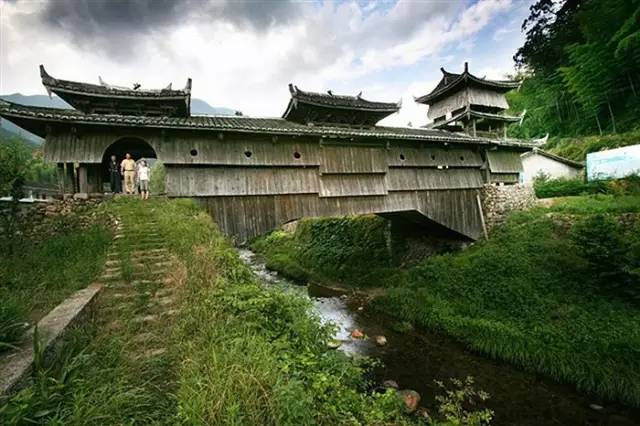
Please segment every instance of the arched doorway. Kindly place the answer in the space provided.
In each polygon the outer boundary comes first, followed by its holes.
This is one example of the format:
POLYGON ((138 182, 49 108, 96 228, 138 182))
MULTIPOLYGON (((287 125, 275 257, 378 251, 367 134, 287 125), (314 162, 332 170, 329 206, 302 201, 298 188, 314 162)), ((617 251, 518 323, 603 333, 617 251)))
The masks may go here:
POLYGON ((116 161, 119 167, 120 163, 128 152, 134 160, 138 161, 144 158, 151 167, 157 159, 156 153, 152 146, 141 138, 133 137, 124 137, 111 144, 105 151, 102 158, 102 171, 101 176, 105 186, 104 190, 110 190, 109 185, 110 181, 109 170, 109 162, 112 156, 116 156, 116 161))

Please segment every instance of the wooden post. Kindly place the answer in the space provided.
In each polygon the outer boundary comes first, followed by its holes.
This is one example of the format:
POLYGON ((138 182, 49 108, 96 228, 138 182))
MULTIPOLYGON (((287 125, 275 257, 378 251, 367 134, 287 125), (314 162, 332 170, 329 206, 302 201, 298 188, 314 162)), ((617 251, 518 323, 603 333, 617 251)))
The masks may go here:
POLYGON ((88 194, 88 174, 87 165, 85 164, 80 164, 78 170, 78 192, 81 193, 88 194))
POLYGON ((64 188, 64 194, 71 194, 75 192, 75 178, 74 167, 73 163, 67 163, 63 166, 65 167, 64 188))
POLYGON ((479 191, 478 191, 476 195, 476 199, 480 216, 483 232, 485 239, 487 240, 489 239, 487 230, 483 211, 482 204, 479 191))
POLYGON ((61 196, 65 193, 65 174, 64 163, 57 163, 56 168, 56 173, 58 188, 61 196))
POLYGON ((99 169, 100 165, 95 164, 91 164, 86 166, 87 170, 88 186, 88 193, 94 193, 101 192, 99 188, 99 169))

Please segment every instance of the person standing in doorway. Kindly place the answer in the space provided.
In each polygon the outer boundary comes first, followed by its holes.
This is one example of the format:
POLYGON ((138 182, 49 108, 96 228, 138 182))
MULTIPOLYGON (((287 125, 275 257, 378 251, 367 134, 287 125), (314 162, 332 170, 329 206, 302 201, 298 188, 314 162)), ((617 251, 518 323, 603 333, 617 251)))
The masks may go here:
POLYGON ((112 193, 117 193, 121 192, 121 180, 120 169, 118 165, 116 155, 111 155, 109 163, 108 168, 110 179, 110 187, 112 193))
POLYGON ((141 196, 141 199, 146 200, 149 196, 149 181, 150 169, 147 164, 146 160, 142 159, 138 165, 137 174, 139 185, 140 192, 141 196))
POLYGON ((129 153, 125 153, 125 159, 121 163, 121 171, 124 176, 124 180, 125 192, 128 194, 133 194, 135 189, 134 185, 136 164, 129 153))

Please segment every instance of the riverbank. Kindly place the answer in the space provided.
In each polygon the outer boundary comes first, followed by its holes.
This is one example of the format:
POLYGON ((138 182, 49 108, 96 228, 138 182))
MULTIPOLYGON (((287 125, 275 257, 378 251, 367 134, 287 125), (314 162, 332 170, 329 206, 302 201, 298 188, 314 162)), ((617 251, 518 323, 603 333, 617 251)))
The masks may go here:
POLYGON ((369 361, 351 358, 339 351, 328 349, 327 344, 333 337, 333 325, 321 325, 317 316, 312 313, 309 300, 283 290, 264 286, 240 259, 236 250, 219 231, 209 216, 190 201, 156 199, 146 202, 135 199, 120 199, 105 203, 103 208, 122 219, 122 233, 117 235, 104 273, 105 289, 96 309, 94 321, 70 335, 68 343, 54 362, 40 365, 34 375, 34 385, 23 390, 0 409, 0 424, 42 423, 249 424, 253 425, 356 424, 411 424, 418 420, 405 414, 402 400, 392 391, 381 393, 370 392, 364 374, 369 368, 369 361))
MULTIPOLYGON (((639 236, 637 214, 640 209, 640 197, 591 196, 571 198, 559 201, 549 208, 539 208, 513 215, 506 224, 495 231, 490 241, 478 243, 462 252, 431 257, 413 268, 402 270, 385 267, 384 279, 377 282, 385 291, 371 303, 373 307, 398 319, 453 336, 468 347, 489 357, 508 361, 524 369, 542 373, 558 381, 572 384, 582 391, 635 405, 640 405, 640 360, 637 355, 640 348, 640 307, 636 301, 639 236)), ((314 265, 306 254, 314 249, 315 241, 299 237, 297 229, 292 235, 278 231, 257 241, 252 245, 269 261, 279 257, 276 267, 296 263, 296 270, 302 270, 306 278, 319 279, 326 277, 335 284, 337 277, 327 266, 337 267, 344 254, 314 265)), ((387 244, 374 236, 370 243, 383 247, 387 244)), ((306 223, 302 229, 317 225, 306 223)), ((348 248, 341 245, 340 253, 348 248)))

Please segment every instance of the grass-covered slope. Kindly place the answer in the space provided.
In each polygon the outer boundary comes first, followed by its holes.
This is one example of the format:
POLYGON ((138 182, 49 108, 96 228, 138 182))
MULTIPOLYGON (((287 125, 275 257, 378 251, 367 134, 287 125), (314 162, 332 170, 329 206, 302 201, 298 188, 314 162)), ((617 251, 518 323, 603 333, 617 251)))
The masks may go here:
POLYGON ((111 239, 110 231, 103 226, 96 225, 83 230, 72 218, 61 218, 51 223, 52 228, 60 229, 51 236, 31 240, 14 237, 12 251, 9 250, 7 241, 0 246, 3 253, 0 257, 0 352, 16 342, 24 330, 24 324, 36 322, 50 310, 76 290, 86 287, 99 273, 103 265, 106 249, 111 239))
POLYGON ((600 135, 573 137, 551 138, 543 148, 557 155, 576 161, 586 161, 586 156, 588 153, 617 148, 630 145, 640 144, 640 129, 636 129, 628 132, 600 135))
POLYGON ((335 282, 352 286, 369 287, 386 286, 389 278, 398 279, 396 271, 391 268, 392 260, 387 238, 387 222, 376 216, 315 219, 301 219, 292 233, 277 231, 255 239, 251 245, 254 250, 263 255, 268 267, 281 272, 290 278, 301 282, 312 281, 328 284, 335 282))
MULTIPOLYGON (((637 214, 640 210, 640 196, 597 195, 559 200, 552 208, 538 208, 514 215, 485 242, 481 242, 462 252, 431 257, 414 268, 388 275, 385 281, 390 287, 374 303, 375 307, 394 316, 421 326, 442 330, 489 356, 510 361, 531 370, 542 372, 561 381, 573 383, 583 390, 640 405, 640 240, 640 227, 637 214)), ((273 253, 287 252, 291 258, 296 256, 295 234, 283 237, 281 233, 270 236, 268 249, 256 244, 268 260, 273 253)))
POLYGON ((365 364, 327 347, 333 329, 328 325, 321 325, 317 317, 311 313, 309 301, 296 294, 265 286, 257 280, 207 214, 190 201, 155 199, 145 202, 135 199, 120 199, 106 204, 104 208, 122 218, 126 235, 118 240, 125 273, 126 265, 137 260, 126 248, 146 231, 162 235, 167 249, 166 259, 177 265, 170 272, 172 282, 179 283, 171 315, 157 315, 157 320, 141 323, 139 317, 149 315, 149 304, 154 295, 144 291, 161 288, 164 277, 153 275, 153 264, 146 275, 135 278, 150 280, 136 284, 124 278, 118 285, 133 285, 134 299, 119 299, 112 295, 118 288, 106 288, 96 314, 97 325, 88 327, 84 338, 76 339, 55 368, 37 371, 35 384, 22 392, 0 411, 0 424, 79 424, 298 425, 400 425, 412 422, 402 411, 402 401, 392 392, 381 394, 368 393, 363 375, 365 364), (131 349, 154 339, 164 343, 168 351, 156 357, 141 356, 131 349))

